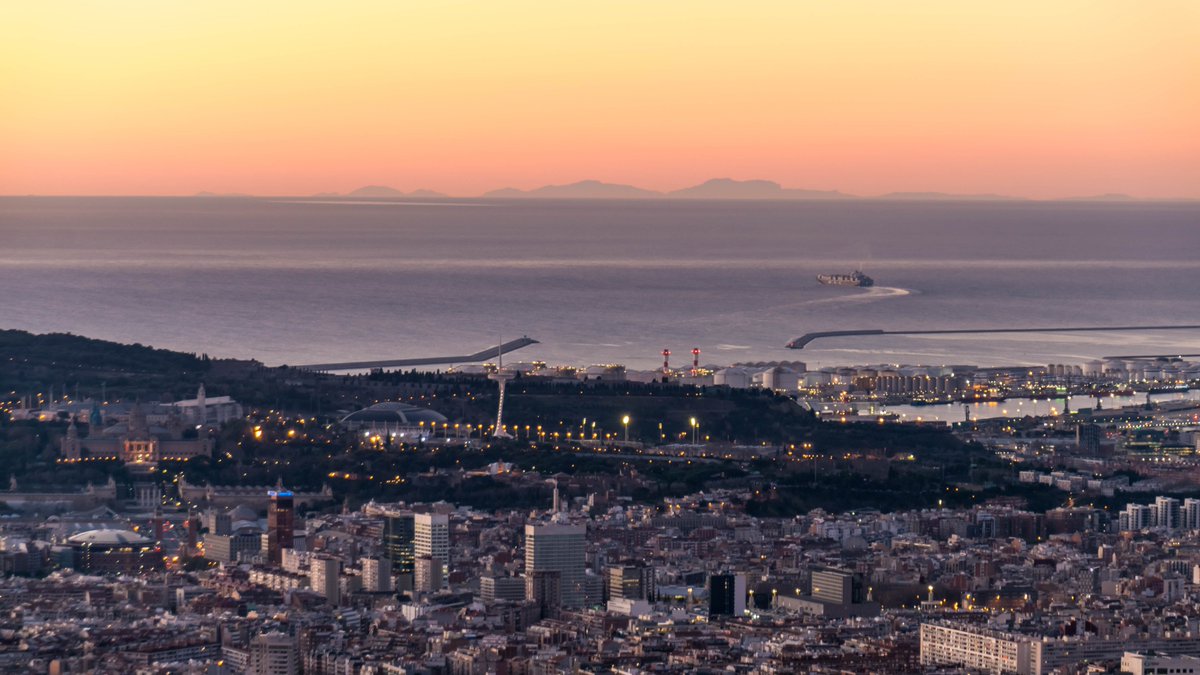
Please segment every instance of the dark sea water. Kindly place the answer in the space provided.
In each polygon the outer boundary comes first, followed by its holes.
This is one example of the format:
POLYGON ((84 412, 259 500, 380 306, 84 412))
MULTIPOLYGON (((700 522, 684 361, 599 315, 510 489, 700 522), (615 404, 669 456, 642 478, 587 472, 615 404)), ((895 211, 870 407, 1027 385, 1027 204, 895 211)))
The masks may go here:
POLYGON ((512 357, 578 364, 617 362, 640 368, 657 365, 666 346, 681 364, 697 346, 712 365, 747 360, 800 359, 814 365, 877 363, 1029 364, 1079 361, 1103 355, 1200 351, 1200 331, 1177 332, 841 338, 793 352, 782 345, 804 332, 856 328, 913 329, 1200 323, 1200 204, 1134 203, 527 201, 366 202, 204 198, 9 198, 0 198, 0 327, 71 333, 220 356, 257 358, 271 365, 468 353, 524 333, 543 342, 512 357), (871 289, 825 287, 814 281, 816 273, 848 272, 859 266, 879 284, 871 289))

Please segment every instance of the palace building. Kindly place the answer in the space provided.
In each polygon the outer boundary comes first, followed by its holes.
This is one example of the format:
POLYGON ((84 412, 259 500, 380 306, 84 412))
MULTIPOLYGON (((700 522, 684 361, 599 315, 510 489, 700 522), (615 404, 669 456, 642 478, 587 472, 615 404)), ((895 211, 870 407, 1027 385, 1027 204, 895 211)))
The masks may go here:
POLYGON ((169 414, 163 426, 151 426, 141 405, 136 403, 131 410, 126 423, 118 424, 99 430, 96 424, 89 424, 89 434, 82 438, 73 418, 69 425, 66 436, 61 440, 61 454, 65 461, 79 461, 89 458, 116 459, 135 467, 152 467, 161 461, 185 461, 194 457, 212 455, 214 442, 203 428, 191 432, 179 414, 169 414), (194 437, 187 437, 194 432, 194 437))

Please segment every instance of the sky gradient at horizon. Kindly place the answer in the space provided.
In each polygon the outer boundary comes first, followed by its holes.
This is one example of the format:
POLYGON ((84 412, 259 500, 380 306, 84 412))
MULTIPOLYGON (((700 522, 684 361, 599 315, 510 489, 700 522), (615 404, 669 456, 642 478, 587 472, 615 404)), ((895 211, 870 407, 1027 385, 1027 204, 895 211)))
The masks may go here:
POLYGON ((866 195, 897 191, 989 192, 1044 198, 1119 192, 1145 197, 1200 197, 1200 2, 964 2, 960 0, 823 2, 400 2, 171 2, 82 0, 78 2, 8 3, 0 13, 0 194, 189 194, 199 191, 293 194, 351 190, 368 183, 469 195, 504 186, 527 188, 592 178, 668 191, 719 176, 772 179, 792 188, 835 189, 866 195))

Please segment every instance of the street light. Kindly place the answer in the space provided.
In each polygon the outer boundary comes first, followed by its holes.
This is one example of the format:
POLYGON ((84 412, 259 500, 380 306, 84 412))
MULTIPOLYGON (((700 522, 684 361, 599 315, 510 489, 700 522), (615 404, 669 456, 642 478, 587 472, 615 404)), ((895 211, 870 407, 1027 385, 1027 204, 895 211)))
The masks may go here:
POLYGON ((629 441, 629 430, 630 416, 626 414, 622 418, 622 423, 624 427, 624 442, 627 444, 629 441))
POLYGON ((697 438, 698 422, 695 417, 691 417, 690 422, 692 429, 692 443, 693 445, 697 444, 697 438))

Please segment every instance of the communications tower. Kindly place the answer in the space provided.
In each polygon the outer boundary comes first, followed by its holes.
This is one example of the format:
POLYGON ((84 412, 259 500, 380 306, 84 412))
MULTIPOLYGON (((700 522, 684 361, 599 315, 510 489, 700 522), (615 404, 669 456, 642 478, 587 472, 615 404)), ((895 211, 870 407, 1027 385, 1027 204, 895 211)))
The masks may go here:
POLYGON ((514 377, 514 373, 504 370, 503 364, 503 342, 501 341, 498 351, 498 362, 497 369, 488 376, 490 380, 497 381, 499 389, 498 407, 494 431, 492 436, 496 438, 513 438, 510 434, 506 432, 503 423, 503 416, 506 388, 506 383, 514 377))

